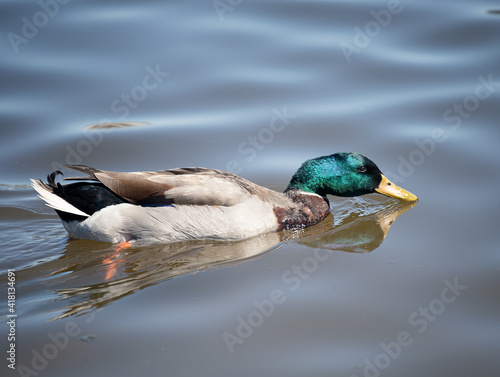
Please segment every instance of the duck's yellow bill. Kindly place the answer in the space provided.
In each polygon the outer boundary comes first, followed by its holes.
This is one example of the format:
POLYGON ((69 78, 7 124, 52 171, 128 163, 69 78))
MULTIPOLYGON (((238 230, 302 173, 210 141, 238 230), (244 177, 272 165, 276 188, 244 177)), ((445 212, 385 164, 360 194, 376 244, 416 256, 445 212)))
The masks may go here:
POLYGON ((417 196, 411 193, 396 185, 390 181, 382 174, 382 180, 379 186, 375 191, 381 194, 392 197, 407 201, 414 201, 418 200, 417 196))

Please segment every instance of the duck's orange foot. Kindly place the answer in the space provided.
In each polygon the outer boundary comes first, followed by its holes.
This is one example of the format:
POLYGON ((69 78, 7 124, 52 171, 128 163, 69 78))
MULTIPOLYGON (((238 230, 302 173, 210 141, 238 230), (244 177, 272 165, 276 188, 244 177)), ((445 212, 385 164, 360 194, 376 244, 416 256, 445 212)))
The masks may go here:
POLYGON ((126 242, 120 242, 115 248, 115 252, 119 252, 131 247, 131 245, 129 241, 124 241, 126 242))

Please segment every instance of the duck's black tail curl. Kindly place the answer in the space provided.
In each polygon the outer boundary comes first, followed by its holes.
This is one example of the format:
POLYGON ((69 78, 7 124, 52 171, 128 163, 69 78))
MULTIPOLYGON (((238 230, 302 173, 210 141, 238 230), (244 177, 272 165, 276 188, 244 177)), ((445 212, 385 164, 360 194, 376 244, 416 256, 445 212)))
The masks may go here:
POLYGON ((57 176, 58 175, 65 175, 59 170, 57 170, 51 173, 52 174, 47 175, 47 181, 49 186, 55 189, 55 188, 63 190, 62 189, 62 185, 59 183, 56 184, 55 179, 57 176))

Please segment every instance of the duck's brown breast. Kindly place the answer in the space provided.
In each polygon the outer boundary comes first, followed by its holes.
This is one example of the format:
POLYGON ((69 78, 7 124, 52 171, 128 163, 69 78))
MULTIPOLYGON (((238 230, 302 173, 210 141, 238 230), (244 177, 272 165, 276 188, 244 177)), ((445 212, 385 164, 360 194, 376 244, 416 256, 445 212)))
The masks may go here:
POLYGON ((312 194, 294 193, 290 193, 289 195, 296 205, 292 207, 286 207, 274 206, 273 210, 278 222, 278 230, 300 227, 305 227, 313 225, 323 220, 329 213, 329 203, 327 199, 317 195, 312 194))

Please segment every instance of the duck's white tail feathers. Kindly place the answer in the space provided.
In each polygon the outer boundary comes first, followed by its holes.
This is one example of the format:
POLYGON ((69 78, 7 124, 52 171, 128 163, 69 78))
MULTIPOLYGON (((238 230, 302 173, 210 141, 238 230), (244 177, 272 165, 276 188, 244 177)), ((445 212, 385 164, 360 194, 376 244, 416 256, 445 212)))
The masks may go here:
POLYGON ((40 181, 35 180, 31 178, 31 183, 33 187, 37 192, 39 197, 45 201, 46 205, 54 209, 67 213, 69 213, 85 217, 89 217, 88 214, 80 210, 59 196, 53 193, 51 187, 40 181))

